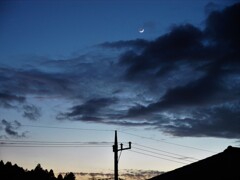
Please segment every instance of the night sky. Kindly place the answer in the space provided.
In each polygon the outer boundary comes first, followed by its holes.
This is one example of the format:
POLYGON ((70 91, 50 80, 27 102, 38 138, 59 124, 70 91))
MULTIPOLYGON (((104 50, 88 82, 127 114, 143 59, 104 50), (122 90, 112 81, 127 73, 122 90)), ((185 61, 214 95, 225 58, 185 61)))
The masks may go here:
MULTIPOLYGON (((240 5, 239 1, 210 0, 157 1, 151 0, 111 1, 104 0, 100 1, 28 0, 2 0, 0 6, 0 158, 6 161, 11 161, 29 169, 34 168, 38 162, 45 168, 51 168, 58 172, 72 171, 76 172, 113 170, 113 162, 112 143, 114 139, 114 130, 119 130, 119 142, 133 141, 132 151, 124 151, 121 158, 120 169, 136 169, 166 171, 180 167, 184 164, 147 156, 133 151, 150 154, 139 147, 143 145, 161 150, 201 159, 222 151, 229 145, 239 146, 240 132, 240 5), (62 147, 67 142, 82 143, 100 147, 62 147), (58 142, 60 147, 42 147, 52 145, 58 142), (23 147, 27 145, 34 146, 39 142, 38 147, 23 147), (108 147, 99 148, 107 143, 108 147), (141 144, 137 149, 134 144, 141 144)), ((164 156, 153 154, 155 156, 170 159, 164 156)), ((183 161, 175 158, 174 161, 183 161)))

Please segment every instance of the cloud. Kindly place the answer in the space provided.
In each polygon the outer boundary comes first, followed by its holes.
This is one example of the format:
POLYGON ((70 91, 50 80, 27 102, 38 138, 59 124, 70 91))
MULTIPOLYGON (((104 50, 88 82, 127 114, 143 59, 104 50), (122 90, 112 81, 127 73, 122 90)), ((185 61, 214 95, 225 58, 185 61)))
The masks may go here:
POLYGON ((38 105, 36 101, 32 102, 31 100, 36 97, 41 97, 41 101, 54 97, 59 100, 67 100, 74 104, 77 102, 87 102, 82 106, 77 106, 72 108, 72 114, 67 114, 73 116, 73 113, 78 113, 82 112, 82 118, 88 121, 94 121, 102 118, 100 117, 94 117, 94 113, 101 114, 100 110, 104 110, 108 105, 114 102, 118 98, 109 98, 109 101, 95 97, 103 96, 110 96, 117 88, 116 83, 111 83, 114 85, 108 85, 113 81, 118 73, 117 69, 113 75, 109 69, 115 70, 116 66, 111 63, 108 59, 101 58, 101 56, 97 56, 98 59, 93 61, 97 57, 93 56, 79 56, 78 58, 63 60, 46 60, 46 58, 41 62, 35 66, 34 65, 19 69, 16 68, 6 67, 0 69, 0 84, 1 82, 0 92, 10 92, 8 93, 0 93, 0 107, 11 107, 13 103, 17 103, 18 111, 23 111, 22 117, 32 120, 37 120, 43 112, 39 110, 41 109, 38 105), (90 111, 94 111, 92 115, 90 111), (20 94, 17 96, 14 94, 20 94), (102 105, 105 108, 101 108, 102 105))
POLYGON ((239 107, 239 101, 237 106, 233 108, 227 105, 220 107, 219 106, 211 109, 206 109, 195 112, 191 118, 186 118, 171 120, 169 122, 169 125, 161 126, 157 127, 163 130, 165 132, 171 134, 175 136, 180 136, 203 137, 212 137, 235 138, 240 138, 239 129, 240 128, 239 121, 240 112, 239 107))
MULTIPOLYGON (((113 98, 93 98, 95 99, 91 99, 80 105, 73 106, 70 110, 71 110, 70 112, 66 113, 61 113, 58 115, 58 119, 66 119, 64 118, 75 120, 79 120, 93 122, 97 122, 102 121, 104 116, 105 116, 104 110, 107 110, 108 107, 116 103, 117 101, 117 99, 113 98)), ((109 111, 105 112, 108 113, 109 113, 109 111)))
MULTIPOLYGON (((70 92, 70 84, 71 78, 66 75, 63 76, 63 75, 59 73, 43 72, 36 69, 27 70, 10 68, 9 67, 7 68, 1 68, 0 71, 0 79, 2 86, 0 87, 0 91, 3 92, 8 92, 14 94, 60 94, 62 95, 70 92)), ((15 100, 17 100, 22 102, 23 100, 21 99, 17 99, 15 96, 15 100)), ((10 99, 11 97, 7 98, 10 99)))
POLYGON ((24 103, 26 99, 24 98, 26 97, 14 95, 10 93, 2 92, 0 92, 0 107, 7 108, 12 108, 16 107, 14 105, 14 103, 20 103, 20 104, 24 103))
POLYGON ((232 47, 233 49, 234 50, 238 50, 240 47, 240 33, 239 35, 240 26, 238 22, 240 15, 239 8, 240 10, 240 3, 238 3, 234 5, 226 8, 221 11, 213 11, 208 17, 206 21, 206 25, 205 32, 208 38, 211 40, 218 46, 226 47, 227 49, 224 51, 231 51, 232 47))
POLYGON ((213 68, 215 69, 211 69, 202 77, 194 81, 192 81, 183 86, 178 86, 172 89, 170 89, 163 95, 159 101, 152 103, 147 106, 138 105, 129 109, 128 114, 129 117, 134 116, 140 116, 155 112, 160 112, 166 110, 179 108, 183 107, 184 108, 197 106, 197 107, 221 102, 227 100, 225 99, 223 100, 219 99, 219 95, 223 89, 219 83, 218 85, 218 79, 220 78, 221 74, 219 69, 213 68))
POLYGON ((40 118, 41 114, 41 109, 33 105, 24 105, 23 107, 24 111, 23 116, 24 117, 30 120, 36 120, 40 118))
MULTIPOLYGON (((129 169, 131 170, 125 169, 127 170, 122 170, 119 174, 120 178, 136 180, 144 179, 148 179, 161 174, 164 172, 149 170, 141 170, 129 169)), ((94 172, 87 173, 85 172, 75 172, 74 174, 80 178, 85 177, 100 179, 111 179, 113 178, 113 174, 112 173, 94 172)))
POLYGON ((21 126, 21 123, 15 120, 16 121, 10 122, 4 119, 2 119, 1 123, 0 121, 0 126, 3 128, 1 129, 0 130, 4 130, 4 131, 6 135, 1 137, 3 137, 12 136, 10 137, 19 138, 26 137, 26 132, 19 133, 18 130, 21 126))
POLYGON ((33 105, 29 105, 27 101, 26 97, 22 96, 19 96, 8 93, 1 93, 0 91, 0 107, 8 109, 11 108, 15 109, 19 109, 20 111, 24 111, 23 113, 23 117, 24 117, 31 120, 36 120, 41 116, 41 112, 40 108, 37 107, 33 105))
POLYGON ((149 41, 148 45, 140 53, 130 50, 122 54, 119 60, 120 65, 126 68, 124 79, 132 83, 144 85, 142 87, 147 89, 156 88, 159 92, 159 96, 155 95, 152 102, 147 104, 137 103, 129 108, 126 114, 122 118, 129 119, 129 121, 148 119, 149 125, 175 136, 206 136, 232 138, 239 138, 239 133, 236 129, 235 125, 239 120, 239 112, 230 110, 228 106, 237 107, 236 99, 239 99, 240 85, 238 82, 240 74, 240 42, 240 27, 238 21, 240 17, 240 4, 236 4, 219 11, 214 11, 210 13, 206 20, 206 27, 202 30, 189 24, 175 26, 169 33, 161 36, 153 41, 149 41), (153 86, 153 82, 158 85, 153 86), (157 84, 165 84, 161 86, 157 84))
POLYGON ((167 66, 176 62, 189 59, 194 60, 200 60, 204 55, 203 50, 204 52, 204 47, 201 43, 202 37, 203 39, 202 33, 199 29, 189 24, 185 24, 187 25, 182 25, 174 27, 171 32, 168 33, 149 43, 149 44, 143 51, 140 55, 134 53, 130 51, 123 54, 119 62, 128 66, 126 76, 127 79, 142 78, 143 74, 147 76, 155 77, 158 72, 163 70, 167 66))

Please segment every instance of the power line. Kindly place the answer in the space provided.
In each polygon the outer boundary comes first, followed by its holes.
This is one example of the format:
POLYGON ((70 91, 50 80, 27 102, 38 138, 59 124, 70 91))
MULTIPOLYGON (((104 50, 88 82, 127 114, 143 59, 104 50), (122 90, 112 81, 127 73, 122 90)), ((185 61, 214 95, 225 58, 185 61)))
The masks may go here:
POLYGON ((166 151, 157 149, 152 147, 147 146, 136 143, 132 144, 134 145, 141 146, 142 147, 157 151, 163 152, 169 154, 175 155, 180 157, 183 158, 187 158, 196 160, 200 160, 199 159, 192 157, 186 156, 179 154, 166 151))
POLYGON ((146 152, 154 154, 168 157, 181 160, 187 161, 192 163, 195 162, 190 160, 184 159, 180 159, 179 157, 169 156, 171 155, 166 155, 159 153, 154 152, 152 151, 146 150, 139 148, 135 147, 135 149, 136 149, 146 152))
POLYGON ((102 142, 86 141, 81 142, 79 141, 65 142, 67 141, 29 141, 17 140, 19 141, 13 140, 0 140, 0 144, 7 144, 5 143, 10 144, 54 144, 54 145, 58 144, 63 145, 85 145, 83 144, 87 145, 91 145, 108 144, 112 144, 113 142, 102 141, 102 142))
POLYGON ((112 147, 109 145, 113 143, 111 142, 63 142, 59 141, 55 142, 51 141, 25 141, 7 140, 0 140, 0 147, 78 147, 76 148, 83 147, 112 147))
POLYGON ((186 165, 187 163, 177 161, 165 158, 164 158, 157 156, 149 154, 143 153, 138 151, 130 150, 132 152, 144 155, 153 157, 165 160, 174 162, 184 164, 186 165))
POLYGON ((24 148, 29 147, 30 147, 47 148, 45 147, 50 148, 88 148, 95 147, 93 148, 98 147, 106 147, 108 148, 112 146, 86 146, 72 145, 68 146, 58 145, 0 145, 0 147, 26 147, 24 148))
POLYGON ((138 135, 122 131, 119 131, 119 132, 130 135, 137 137, 144 138, 142 139, 147 139, 159 142, 173 145, 182 147, 187 148, 193 149, 201 151, 203 151, 211 153, 216 153, 216 152, 204 149, 194 147, 190 146, 182 145, 176 143, 168 142, 161 140, 148 137, 138 135))

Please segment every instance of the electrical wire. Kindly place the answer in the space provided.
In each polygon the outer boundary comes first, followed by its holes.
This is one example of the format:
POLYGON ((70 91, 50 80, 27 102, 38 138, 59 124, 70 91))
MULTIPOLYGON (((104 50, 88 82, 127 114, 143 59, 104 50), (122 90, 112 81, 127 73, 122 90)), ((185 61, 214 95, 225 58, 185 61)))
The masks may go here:
POLYGON ((180 154, 174 153, 167 151, 161 150, 151 147, 136 143, 132 144, 135 145, 139 147, 143 147, 149 149, 157 151, 162 152, 169 154, 175 155, 180 157, 181 158, 185 158, 197 160, 201 160, 193 157, 187 156, 185 156, 180 154))
POLYGON ((135 147, 135 149, 150 153, 154 154, 168 157, 181 160, 187 161, 193 163, 194 161, 189 160, 180 158, 178 157, 168 155, 160 154, 162 153, 157 153, 152 151, 146 150, 139 148, 135 147))
POLYGON ((64 142, 56 141, 58 142, 48 141, 24 141, 6 140, 0 140, 0 147, 110 147, 110 145, 107 145, 111 143, 112 145, 112 142, 64 142))
POLYGON ((0 145, 2 142, 2 144, 6 143, 11 144, 61 144, 59 145, 64 144, 69 144, 67 145, 71 144, 76 145, 85 144, 89 145, 108 144, 113 144, 113 142, 102 141, 102 142, 86 141, 81 141, 83 142, 77 141, 71 141, 73 142, 66 141, 68 142, 64 141, 30 141, 16 140, 18 141, 14 140, 0 140, 0 145))
POLYGON ((204 151, 210 153, 216 153, 216 152, 204 149, 194 147, 190 146, 183 145, 175 143, 163 141, 163 140, 156 139, 148 137, 137 135, 135 134, 122 131, 118 131, 124 134, 126 134, 137 137, 145 139, 147 139, 159 142, 173 145, 181 147, 193 149, 201 151, 204 151))
POLYGON ((169 159, 160 157, 158 156, 153 155, 144 153, 138 151, 132 150, 129 151, 132 152, 144 155, 153 157, 165 160, 174 162, 184 164, 186 165, 187 163, 182 162, 169 159))
POLYGON ((84 148, 99 147, 105 147, 109 148, 111 146, 80 146, 74 145, 68 146, 52 145, 47 145, 49 146, 43 145, 0 145, 0 147, 31 147, 46 148, 44 147, 51 148, 84 148))

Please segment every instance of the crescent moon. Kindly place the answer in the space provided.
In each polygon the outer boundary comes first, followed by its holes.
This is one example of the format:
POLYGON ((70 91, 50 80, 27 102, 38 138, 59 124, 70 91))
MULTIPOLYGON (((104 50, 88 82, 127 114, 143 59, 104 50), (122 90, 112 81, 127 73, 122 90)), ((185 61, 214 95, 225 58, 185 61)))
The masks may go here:
POLYGON ((144 32, 144 28, 140 28, 142 29, 139 29, 139 33, 143 33, 144 32))

